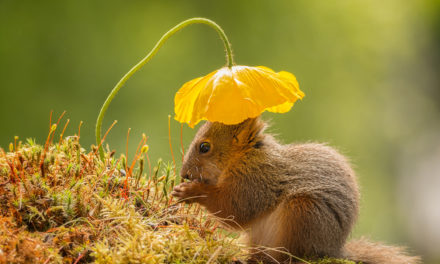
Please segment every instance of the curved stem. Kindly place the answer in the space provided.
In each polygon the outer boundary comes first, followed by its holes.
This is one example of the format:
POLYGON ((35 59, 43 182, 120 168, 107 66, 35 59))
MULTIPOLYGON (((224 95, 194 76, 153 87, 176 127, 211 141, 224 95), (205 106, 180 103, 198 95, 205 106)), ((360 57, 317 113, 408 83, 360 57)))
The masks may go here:
POLYGON ((133 67, 123 76, 110 93, 103 105, 98 116, 96 124, 96 143, 98 147, 101 160, 105 159, 104 158, 104 153, 101 140, 101 129, 103 118, 108 108, 110 103, 113 99, 119 90, 131 76, 146 64, 158 51, 166 41, 173 35, 177 32, 189 25, 194 24, 205 24, 215 29, 220 36, 224 44, 227 56, 227 66, 231 68, 234 64, 232 52, 231 47, 226 35, 221 27, 211 20, 203 18, 191 18, 180 23, 164 34, 147 56, 145 57, 133 67))

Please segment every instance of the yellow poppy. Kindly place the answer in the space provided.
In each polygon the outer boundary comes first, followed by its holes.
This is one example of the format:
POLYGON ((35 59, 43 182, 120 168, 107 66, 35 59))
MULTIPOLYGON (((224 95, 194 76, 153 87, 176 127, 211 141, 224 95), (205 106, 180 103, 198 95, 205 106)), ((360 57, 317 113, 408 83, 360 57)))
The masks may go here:
POLYGON ((296 100, 304 98, 304 93, 299 89, 299 85, 294 75, 288 72, 283 71, 276 73, 272 69, 262 66, 255 67, 243 66, 234 66, 230 68, 225 67, 215 71, 203 77, 199 77, 184 84, 176 94, 175 99, 175 119, 182 123, 188 123, 189 127, 193 127, 202 120, 208 120, 212 122, 220 122, 226 124, 237 124, 247 119, 259 116, 262 112, 266 111, 281 113, 289 111, 296 100))

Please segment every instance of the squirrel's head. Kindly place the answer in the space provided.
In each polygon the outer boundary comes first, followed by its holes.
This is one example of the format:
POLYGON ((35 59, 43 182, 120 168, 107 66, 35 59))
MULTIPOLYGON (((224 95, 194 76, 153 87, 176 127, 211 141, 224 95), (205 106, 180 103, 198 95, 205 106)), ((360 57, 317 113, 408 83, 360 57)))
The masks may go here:
POLYGON ((199 181, 208 184, 216 184, 223 171, 227 169, 234 162, 250 151, 257 150, 262 146, 264 137, 263 132, 266 125, 259 117, 248 119, 237 125, 227 125, 216 122, 207 122, 200 127, 193 140, 184 158, 183 166, 181 172, 181 177, 191 180, 199 181))

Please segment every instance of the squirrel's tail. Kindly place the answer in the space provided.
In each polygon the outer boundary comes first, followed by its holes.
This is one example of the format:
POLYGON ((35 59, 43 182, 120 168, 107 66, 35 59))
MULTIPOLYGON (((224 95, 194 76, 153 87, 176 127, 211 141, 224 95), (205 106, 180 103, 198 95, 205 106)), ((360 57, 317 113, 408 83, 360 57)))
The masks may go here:
POLYGON ((405 252, 405 248, 401 247, 389 246, 374 242, 369 241, 363 237, 359 239, 350 241, 345 245, 344 250, 344 257, 357 263, 360 262, 363 264, 417 264, 421 263, 420 257, 414 256, 410 256, 405 252))

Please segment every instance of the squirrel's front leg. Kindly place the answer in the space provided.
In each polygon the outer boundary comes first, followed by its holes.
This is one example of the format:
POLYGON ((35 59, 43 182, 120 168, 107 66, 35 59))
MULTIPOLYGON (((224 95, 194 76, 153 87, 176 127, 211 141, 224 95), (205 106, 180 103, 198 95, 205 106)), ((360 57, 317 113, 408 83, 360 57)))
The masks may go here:
POLYGON ((172 196, 178 198, 179 202, 194 203, 194 202, 203 203, 207 198, 206 187, 203 185, 206 185, 197 181, 193 181, 191 182, 183 182, 173 188, 172 196))
POLYGON ((184 182, 174 187, 172 194, 174 197, 178 198, 178 202, 194 203, 195 202, 204 206, 209 212, 222 219, 223 219, 224 224, 228 219, 233 221, 227 222, 229 227, 239 227, 245 223, 240 213, 245 210, 238 211, 233 207, 234 201, 238 199, 229 191, 231 190, 223 185, 215 185, 203 183, 196 181, 191 182, 184 182))

